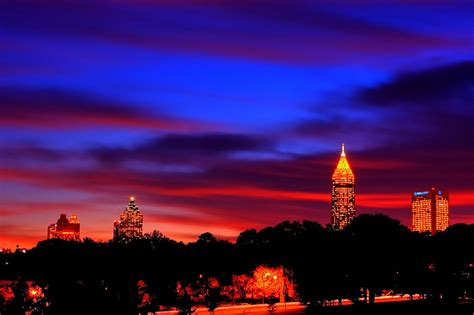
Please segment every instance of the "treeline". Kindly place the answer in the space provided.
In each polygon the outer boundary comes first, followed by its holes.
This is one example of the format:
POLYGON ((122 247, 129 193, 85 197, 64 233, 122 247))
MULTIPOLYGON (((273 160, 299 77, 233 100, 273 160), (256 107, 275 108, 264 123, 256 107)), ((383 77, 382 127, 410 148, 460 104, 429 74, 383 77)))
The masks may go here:
MULTIPOLYGON (((15 299, 1 301, 3 312, 29 309, 48 314, 136 314, 140 312, 155 311, 164 307, 177 307, 186 314, 197 300, 214 309, 221 302, 234 302, 238 292, 229 296, 229 287, 235 286, 235 275, 251 274, 258 266, 278 267, 282 265, 285 274, 295 285, 298 300, 310 304, 312 308, 334 300, 350 299, 355 303, 373 303, 376 295, 384 293, 419 295, 433 303, 470 303, 474 297, 474 225, 456 224, 435 235, 413 232, 395 220, 383 215, 360 215, 344 231, 334 231, 315 222, 285 222, 257 231, 253 229, 242 232, 235 243, 217 239, 210 233, 203 233, 196 242, 185 244, 170 239, 155 231, 138 239, 101 243, 88 239, 78 242, 54 239, 40 242, 31 250, 0 255, 0 280, 14 280, 15 299), (41 295, 33 299, 25 291, 24 281, 33 281, 41 290, 41 295)), ((241 295, 240 300, 247 299, 241 295)))

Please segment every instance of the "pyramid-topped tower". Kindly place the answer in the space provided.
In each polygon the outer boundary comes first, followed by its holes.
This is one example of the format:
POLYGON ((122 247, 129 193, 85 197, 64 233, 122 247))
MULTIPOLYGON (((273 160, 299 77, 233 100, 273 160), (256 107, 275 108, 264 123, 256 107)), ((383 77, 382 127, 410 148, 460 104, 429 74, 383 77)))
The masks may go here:
POLYGON ((331 222, 333 229, 340 230, 346 227, 352 220, 355 216, 355 177, 350 167, 346 156, 344 143, 342 147, 340 158, 332 177, 332 190, 331 213, 331 222))
POLYGON ((352 171, 349 165, 345 152, 345 147, 343 143, 342 145, 342 149, 339 161, 331 179, 340 181, 344 180, 351 181, 349 180, 354 180, 354 176, 352 171))

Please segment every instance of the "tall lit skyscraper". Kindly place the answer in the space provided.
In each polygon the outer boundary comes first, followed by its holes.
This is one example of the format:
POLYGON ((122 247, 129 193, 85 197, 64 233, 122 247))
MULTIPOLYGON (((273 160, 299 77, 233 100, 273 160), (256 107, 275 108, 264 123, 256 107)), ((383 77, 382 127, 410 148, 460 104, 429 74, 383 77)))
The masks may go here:
POLYGON ((355 178, 347 160, 345 152, 344 144, 342 144, 342 149, 340 158, 332 177, 332 187, 331 220, 332 227, 337 230, 343 229, 345 227, 350 223, 355 216, 356 213, 355 208, 355 178))
POLYGON ((449 197, 448 192, 432 188, 430 191, 414 192, 412 199, 412 231, 424 232, 428 231, 433 234, 438 231, 444 231, 449 225, 449 197))
POLYGON ((60 217, 55 224, 48 225, 47 235, 47 239, 58 238, 68 240, 80 240, 80 223, 77 215, 73 214, 71 216, 68 220, 66 214, 60 214, 60 217))
POLYGON ((121 214, 119 220, 114 221, 114 225, 113 238, 116 239, 121 237, 130 238, 137 237, 141 237, 143 233, 143 216, 136 205, 134 197, 130 197, 129 203, 125 209, 121 214))

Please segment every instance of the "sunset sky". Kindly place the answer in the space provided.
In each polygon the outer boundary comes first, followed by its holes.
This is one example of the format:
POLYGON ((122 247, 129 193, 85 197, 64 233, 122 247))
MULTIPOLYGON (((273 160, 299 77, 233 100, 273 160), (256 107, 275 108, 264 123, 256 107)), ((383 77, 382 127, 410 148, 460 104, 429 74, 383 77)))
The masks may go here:
POLYGON ((221 238, 233 239, 246 228, 259 228, 286 220, 315 220, 326 226, 330 219, 331 175, 338 161, 342 142, 356 177, 356 209, 358 213, 384 213, 409 226, 411 193, 436 186, 450 191, 451 223, 474 222, 474 1, 408 0, 296 1, 258 0, 74 1, 0 1, 0 247, 30 247, 46 237, 47 226, 56 221, 60 213, 76 213, 81 221, 81 236, 105 241, 112 237, 112 224, 133 194, 144 216, 144 232, 156 229, 176 240, 191 241, 206 230, 221 238))

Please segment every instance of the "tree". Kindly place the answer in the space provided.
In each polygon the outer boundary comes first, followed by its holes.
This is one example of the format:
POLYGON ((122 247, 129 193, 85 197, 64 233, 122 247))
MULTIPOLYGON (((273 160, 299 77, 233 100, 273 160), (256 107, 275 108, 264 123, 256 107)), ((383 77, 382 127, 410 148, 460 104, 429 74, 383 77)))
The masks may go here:
POLYGON ((245 301, 247 297, 248 292, 250 291, 252 287, 252 283, 253 279, 251 275, 245 274, 241 274, 243 275, 232 275, 232 284, 239 296, 241 301, 245 301))
POLYGON ((214 237, 212 233, 207 232, 202 234, 198 237, 198 239, 196 243, 199 244, 210 244, 217 243, 217 239, 214 237))
POLYGON ((178 309, 178 314, 181 315, 189 315, 195 312, 195 308, 193 310, 194 304, 190 295, 184 289, 184 292, 178 297, 178 301, 177 305, 178 309))
POLYGON ((269 297, 267 301, 268 302, 268 306, 267 308, 270 315, 276 311, 276 304, 278 301, 279 300, 275 297, 271 296, 272 297, 269 297))
MULTIPOLYGON (((158 231, 126 242, 96 242, 90 239, 78 242, 53 239, 39 242, 37 246, 26 252, 0 252, 0 274, 3 279, 25 279, 36 282, 43 290, 45 296, 41 303, 49 303, 48 312, 54 314, 120 313, 137 315, 138 311, 167 309, 178 306, 183 313, 192 313, 195 299, 205 303, 213 311, 225 295, 230 302, 237 295, 242 301, 251 294, 268 302, 270 297, 282 296, 281 291, 291 291, 291 283, 295 283, 299 300, 309 305, 308 311, 321 305, 349 299, 359 304, 362 289, 369 292, 369 301, 374 303, 375 295, 383 290, 414 295, 420 293, 431 298, 426 303, 470 302, 473 298, 474 252, 467 247, 459 251, 459 245, 473 244, 474 240, 474 225, 454 225, 434 235, 411 232, 397 221, 382 215, 360 215, 345 230, 339 231, 324 228, 316 222, 305 221, 301 222, 287 221, 258 231, 248 230, 241 233, 235 244, 217 239, 210 233, 203 233, 196 242, 187 244, 170 240, 158 231), (175 285, 182 282, 187 290, 184 296, 179 295, 175 285), (292 274, 281 271, 278 266, 283 266, 292 274), (213 278, 219 284, 218 288, 211 285, 213 278), (136 287, 141 279, 146 285, 136 287)), ((21 311, 36 308, 21 282, 16 285, 15 302, 4 302, 2 314, 8 306, 21 311)))
POLYGON ((213 315, 216 308, 217 308, 221 300, 221 287, 219 286, 213 286, 215 287, 210 287, 208 288, 205 301, 209 311, 213 315))
POLYGON ((358 280, 360 286, 369 293, 369 303, 374 303, 375 295, 383 289, 394 287, 396 275, 399 270, 404 251, 409 246, 410 236, 410 231, 397 220, 392 219, 384 215, 379 214, 375 215, 361 215, 355 218, 348 227, 344 231, 352 241, 351 248, 347 251, 354 257, 359 257, 353 262, 354 266, 351 277, 358 280))
POLYGON ((27 283, 23 280, 19 279, 12 285, 12 289, 14 296, 12 300, 8 303, 7 308, 6 314, 24 314, 28 310, 29 310, 31 305, 31 301, 28 297, 28 291, 29 287, 27 283))
POLYGON ((280 277, 281 277, 281 273, 280 268, 271 268, 263 265, 256 268, 253 274, 255 290, 261 294, 263 303, 268 302, 268 298, 273 297, 278 297, 280 293, 281 285, 282 281, 280 277))

